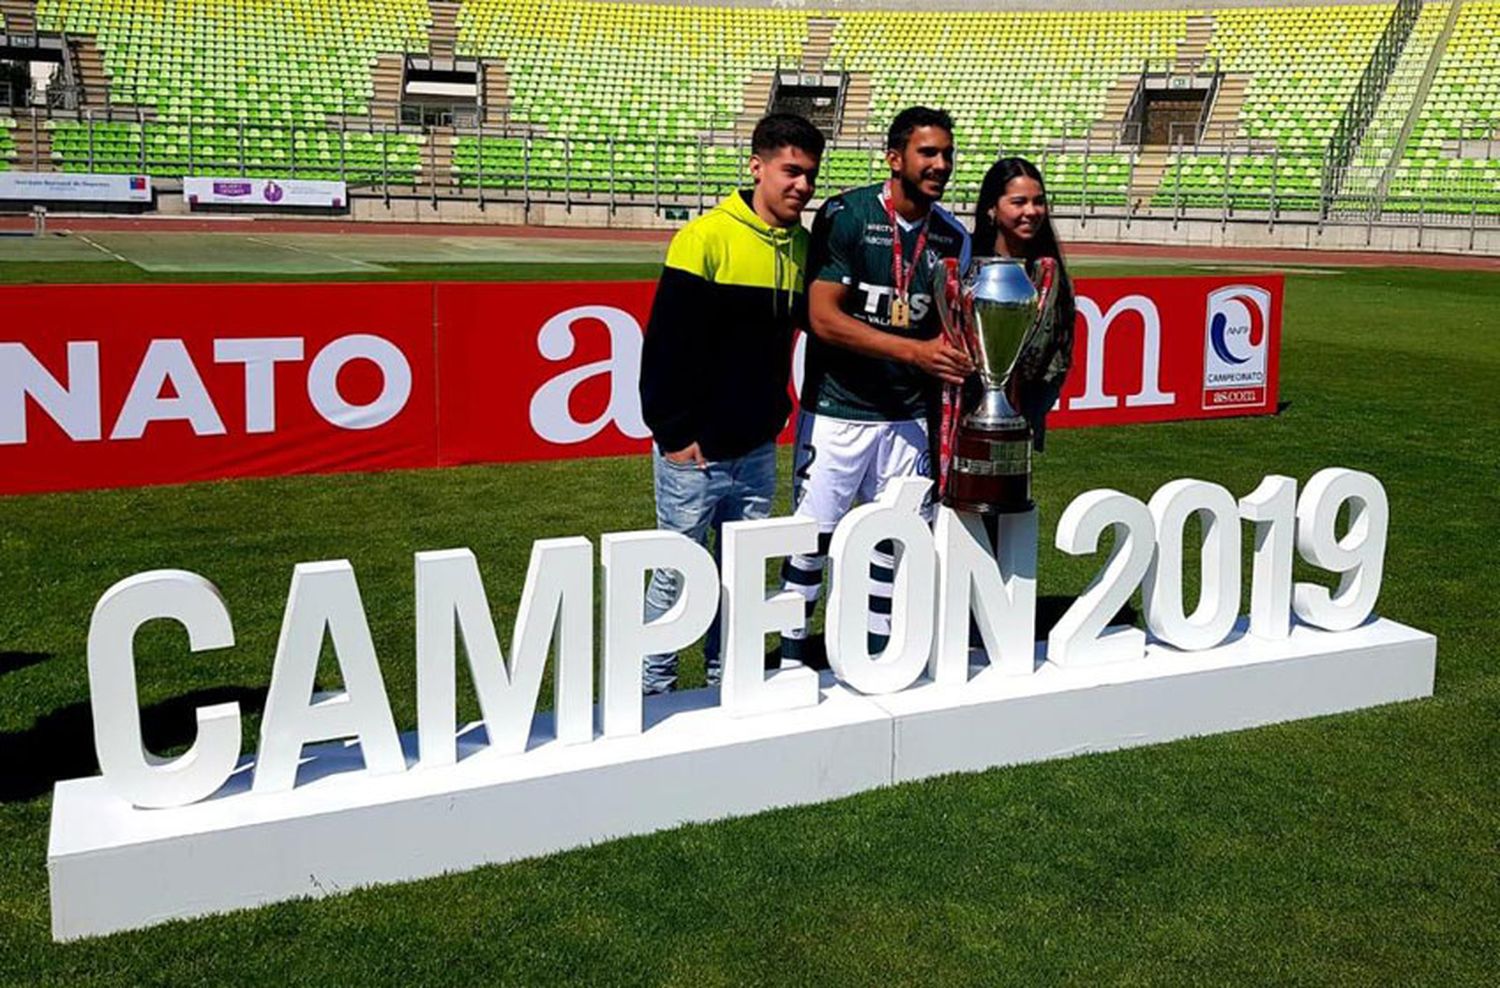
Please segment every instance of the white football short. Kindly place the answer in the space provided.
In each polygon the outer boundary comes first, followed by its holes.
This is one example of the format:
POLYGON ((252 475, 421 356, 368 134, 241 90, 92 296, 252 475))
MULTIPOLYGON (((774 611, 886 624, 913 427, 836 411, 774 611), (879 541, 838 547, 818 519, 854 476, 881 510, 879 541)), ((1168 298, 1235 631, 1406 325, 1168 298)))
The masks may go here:
MULTIPOLYGON (((931 475, 927 425, 924 420, 886 421, 854 421, 799 411, 796 429, 793 478, 794 514, 816 520, 820 532, 830 533, 853 505, 875 500, 892 478, 931 475)), ((930 522, 933 517, 934 501, 931 490, 923 505, 923 517, 930 522)))

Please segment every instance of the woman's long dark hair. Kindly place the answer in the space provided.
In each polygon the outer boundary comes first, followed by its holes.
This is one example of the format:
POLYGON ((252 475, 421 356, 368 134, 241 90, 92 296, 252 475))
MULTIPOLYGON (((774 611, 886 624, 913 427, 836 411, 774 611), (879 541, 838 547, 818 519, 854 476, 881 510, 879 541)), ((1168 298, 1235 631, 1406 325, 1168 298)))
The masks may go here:
MULTIPOLYGON (((1043 257, 1053 258, 1057 263, 1059 280, 1055 312, 1055 329, 1050 346, 1038 356, 1034 379, 1022 381, 1019 393, 1019 408, 1032 427, 1034 447, 1040 452, 1044 447, 1046 414, 1059 396, 1071 363, 1076 306, 1071 284, 1052 222, 1049 202, 1048 215, 1041 228, 1027 245, 1027 267, 1030 274, 1033 262, 1043 257)), ((993 254, 999 230, 989 213, 1004 194, 1009 183, 1015 178, 1026 177, 1035 180, 1046 195, 1046 186, 1040 171, 1024 157, 1001 157, 984 175, 976 205, 972 253, 976 258, 993 254)))
MULTIPOLYGON (((1017 156, 1001 157, 989 168, 983 179, 975 209, 973 243, 973 256, 987 256, 993 253, 999 230, 990 213, 998 201, 1002 198, 1009 183, 1015 178, 1024 177, 1035 180, 1046 196, 1046 186, 1041 172, 1027 159, 1017 156)), ((1051 219, 1050 196, 1048 214, 1041 228, 1031 242, 1026 260, 1034 260, 1043 256, 1055 258, 1061 265, 1063 261, 1051 219)))

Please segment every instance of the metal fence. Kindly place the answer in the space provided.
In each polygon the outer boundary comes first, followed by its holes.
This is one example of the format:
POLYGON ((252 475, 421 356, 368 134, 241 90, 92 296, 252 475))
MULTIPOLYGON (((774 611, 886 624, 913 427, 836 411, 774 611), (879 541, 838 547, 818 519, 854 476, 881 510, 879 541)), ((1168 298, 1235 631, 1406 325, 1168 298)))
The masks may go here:
MULTIPOLYGON (((139 171, 170 180, 191 175, 331 178, 347 182, 352 195, 531 203, 650 205, 657 209, 702 209, 747 182, 748 139, 728 133, 706 134, 692 140, 551 136, 529 125, 425 128, 383 119, 379 108, 334 116, 329 126, 261 125, 247 121, 204 123, 159 121, 146 109, 112 105, 75 112, 34 106, 12 113, 31 155, 12 162, 20 170, 139 171), (41 160, 42 149, 51 146, 50 160, 41 160)), ((1222 222, 1325 221, 1337 203, 1325 193, 1323 148, 1287 151, 1270 142, 1183 126, 1166 149, 1141 147, 1137 124, 1125 123, 1111 140, 1081 139, 1003 150, 1028 156, 1043 170, 1058 215, 1080 217, 1214 218, 1222 222)), ((1483 180, 1443 185, 1366 211, 1373 222, 1500 225, 1500 187, 1483 180)), ((872 138, 868 143, 830 142, 823 163, 822 190, 874 182, 885 174, 881 145, 872 138)), ((988 159, 961 152, 949 202, 972 203, 988 159)), ((1500 159, 1500 127, 1494 121, 1475 123, 1464 153, 1482 160, 1500 159)))
POLYGON ((1385 94, 1388 82, 1394 71, 1423 6, 1421 0, 1398 0, 1382 34, 1329 141, 1322 185, 1324 196, 1331 199, 1337 196, 1367 128, 1385 94))

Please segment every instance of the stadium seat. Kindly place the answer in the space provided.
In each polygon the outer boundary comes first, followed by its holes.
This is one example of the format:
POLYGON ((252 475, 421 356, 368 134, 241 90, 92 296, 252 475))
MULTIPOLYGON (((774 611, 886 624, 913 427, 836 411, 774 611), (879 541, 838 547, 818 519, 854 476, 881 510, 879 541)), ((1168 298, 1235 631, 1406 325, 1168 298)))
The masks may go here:
POLYGON ((1380 102, 1363 135, 1345 176, 1336 209, 1357 213, 1369 210, 1419 91, 1420 82, 1449 12, 1450 4, 1443 2, 1424 4, 1402 53, 1390 76, 1380 102))
POLYGON ((1392 13, 1391 4, 1339 6, 1239 7, 1213 10, 1214 30, 1206 52, 1222 72, 1249 76, 1236 134, 1210 134, 1205 145, 1176 149, 1169 158, 1163 180, 1152 205, 1210 208, 1266 208, 1272 172, 1280 208, 1316 209, 1321 196, 1324 154, 1392 13), (1264 188, 1247 178, 1265 175, 1264 188))
POLYGON ((459 10, 459 54, 504 60, 511 87, 511 116, 542 131, 527 145, 514 137, 480 138, 460 135, 454 159, 455 176, 459 182, 489 186, 542 188, 559 178, 533 166, 557 159, 566 173, 560 177, 579 190, 688 195, 715 195, 742 181, 745 148, 719 144, 731 134, 735 118, 744 110, 744 89, 753 71, 799 64, 808 19, 805 11, 758 8, 711 8, 600 3, 583 0, 470 0, 459 10), (563 160, 560 144, 565 135, 570 141, 569 157, 563 160))
POLYGON ((1500 210, 1500 157, 1459 157, 1459 141, 1496 142, 1500 128, 1500 0, 1471 0, 1462 5, 1445 50, 1390 185, 1385 208, 1395 211, 1480 212, 1491 216, 1500 210))
POLYGON ((40 0, 37 7, 39 28, 94 36, 103 54, 112 103, 150 108, 158 118, 149 127, 153 138, 164 133, 173 140, 145 140, 137 125, 93 120, 58 121, 53 134, 54 157, 65 171, 108 170, 126 167, 163 175, 231 171, 270 176, 337 177, 340 155, 362 168, 350 180, 412 182, 417 171, 421 137, 412 133, 341 132, 329 117, 366 114, 373 93, 372 60, 383 51, 426 50, 430 11, 425 0, 243 0, 201 5, 172 0, 40 0), (294 130, 327 133, 298 147, 291 137, 294 130))
POLYGON ((16 126, 15 120, 8 116, 0 116, 0 171, 12 169, 16 156, 16 147, 10 131, 16 126))
POLYGON ((919 101, 943 106, 955 115, 959 148, 969 166, 960 167, 950 194, 958 200, 973 200, 986 165, 1001 154, 1025 154, 1043 167, 1053 199, 1061 203, 1123 204, 1129 175, 1129 157, 1104 151, 1085 154, 1048 151, 1054 142, 1083 139, 1103 113, 1107 92, 1120 75, 1138 72, 1145 61, 1169 62, 1186 30, 1186 11, 871 11, 843 13, 834 35, 833 60, 853 71, 870 73, 873 83, 871 126, 880 128, 903 107, 919 101))

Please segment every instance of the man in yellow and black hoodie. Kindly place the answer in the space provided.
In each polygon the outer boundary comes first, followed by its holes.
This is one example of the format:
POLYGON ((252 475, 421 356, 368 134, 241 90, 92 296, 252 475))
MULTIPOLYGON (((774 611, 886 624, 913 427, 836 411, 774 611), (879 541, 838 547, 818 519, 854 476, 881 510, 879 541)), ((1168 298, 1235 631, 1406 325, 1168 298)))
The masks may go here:
MULTIPOLYGON (((640 384, 643 415, 654 437, 653 466, 658 528, 686 534, 706 547, 725 521, 768 517, 776 487, 776 438, 785 425, 791 407, 788 386, 794 328, 806 327, 804 276, 808 242, 800 217, 812 196, 824 143, 823 135, 800 115, 777 113, 759 120, 752 136, 749 170, 755 185, 726 197, 717 207, 680 229, 671 242, 645 334, 640 384)), ((674 570, 656 570, 645 597, 648 621, 668 611, 680 591, 680 577, 674 570)), ((650 694, 674 689, 677 681, 676 654, 647 656, 643 670, 643 690, 650 694)), ((705 639, 708 682, 717 684, 720 671, 719 630, 717 619, 705 639)))

